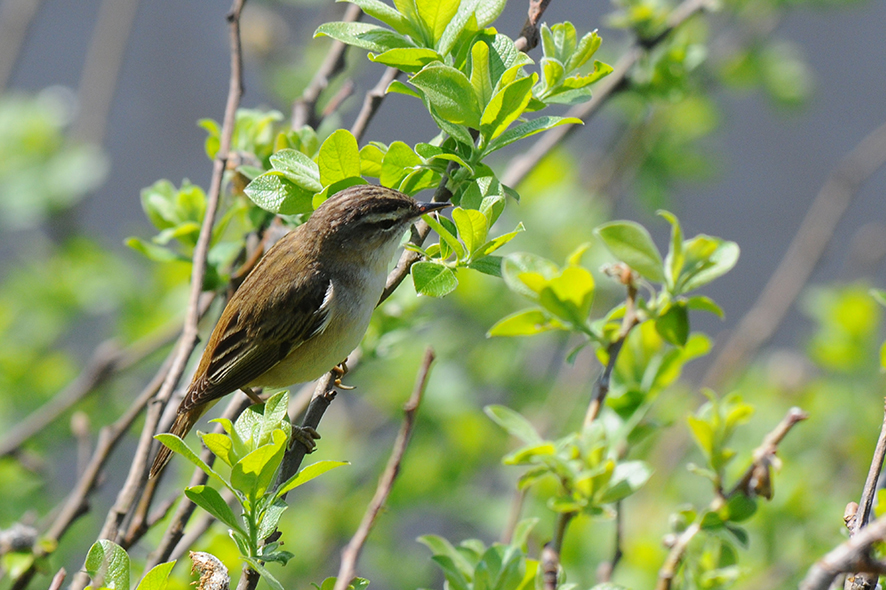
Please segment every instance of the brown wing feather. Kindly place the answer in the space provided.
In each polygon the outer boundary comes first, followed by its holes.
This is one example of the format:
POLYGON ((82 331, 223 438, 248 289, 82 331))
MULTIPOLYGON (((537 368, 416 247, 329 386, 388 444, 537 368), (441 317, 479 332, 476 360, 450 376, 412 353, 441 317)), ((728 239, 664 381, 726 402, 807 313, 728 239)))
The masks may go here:
POLYGON ((328 278, 318 267, 301 274, 296 282, 284 282, 291 275, 282 268, 298 263, 291 258, 299 254, 288 246, 296 238, 297 230, 286 236, 271 249, 240 287, 225 309, 209 340, 187 394, 178 411, 184 412, 246 386, 282 360, 296 347, 322 328, 327 319, 323 303, 331 284, 328 278), (260 304, 256 302, 255 290, 269 293, 260 304))

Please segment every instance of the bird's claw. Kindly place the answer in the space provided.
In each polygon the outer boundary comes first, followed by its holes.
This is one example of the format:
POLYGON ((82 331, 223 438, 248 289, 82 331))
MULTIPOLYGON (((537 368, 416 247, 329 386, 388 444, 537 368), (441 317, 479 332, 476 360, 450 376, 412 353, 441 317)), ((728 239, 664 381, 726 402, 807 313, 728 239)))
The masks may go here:
POLYGON ((307 454, 311 453, 316 449, 316 445, 315 441, 321 438, 320 434, 312 427, 308 426, 299 426, 293 425, 291 437, 293 441, 300 443, 304 448, 307 454))
POLYGON ((331 371, 335 377, 333 382, 334 386, 346 391, 355 389, 355 387, 353 386, 344 385, 341 380, 347 374, 349 370, 347 366, 347 359, 335 367, 331 371))

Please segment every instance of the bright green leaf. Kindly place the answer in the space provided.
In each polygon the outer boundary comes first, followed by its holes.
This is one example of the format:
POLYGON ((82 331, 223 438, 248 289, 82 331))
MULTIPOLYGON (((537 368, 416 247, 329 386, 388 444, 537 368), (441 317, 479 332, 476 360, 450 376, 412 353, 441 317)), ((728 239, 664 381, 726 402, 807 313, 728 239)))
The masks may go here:
POLYGON ((661 283, 665 282, 662 259, 647 230, 638 223, 630 221, 615 221, 596 227, 595 232, 614 256, 644 277, 650 280, 661 283))
POLYGON ((167 587, 168 577, 177 561, 172 561, 159 564, 154 567, 148 572, 143 577, 135 590, 163 590, 167 587))
POLYGON ((563 325, 551 318, 540 309, 530 308, 507 316, 495 324, 487 333, 487 337, 524 336, 536 334, 554 329, 564 329, 563 325))
POLYGON ((486 107, 480 122, 480 130, 484 137, 489 141, 498 137, 522 114, 528 104, 531 97, 532 87, 537 79, 534 73, 532 76, 521 78, 507 85, 494 95, 486 107))
POLYGON ((488 228, 486 216, 477 210, 471 209, 463 209, 459 207, 452 211, 452 219, 458 229, 459 237, 466 247, 467 253, 470 256, 485 243, 488 228))
POLYGON ((209 486, 201 485, 190 487, 185 489, 185 495, 195 504, 201 507, 227 527, 245 534, 245 532, 231 509, 218 492, 209 486))
POLYGON ((166 446, 175 453, 180 454, 211 477, 229 487, 228 483, 187 446, 182 439, 175 435, 168 433, 162 433, 154 436, 154 438, 166 446))
POLYGON ((474 128, 479 127, 480 111, 471 83, 463 72, 441 63, 431 63, 412 77, 409 81, 423 92, 427 100, 434 108, 439 116, 456 125, 464 125, 474 128))
POLYGON ((111 541, 102 539, 94 543, 87 554, 84 568, 93 581, 93 586, 99 588, 108 588, 112 590, 130 590, 130 558, 124 549, 111 541))
POLYGON ((388 29, 372 24, 357 22, 331 22, 321 25, 316 31, 314 36, 327 36, 336 40, 379 54, 394 48, 405 48, 416 46, 405 37, 388 29))
POLYGON ((347 129, 337 129, 322 144, 319 151, 318 162, 320 174, 320 181, 324 187, 347 178, 360 177, 360 156, 356 139, 347 129))
POLYGON ((280 497, 290 491, 335 468, 349 464, 349 462, 322 460, 305 467, 281 485, 278 490, 276 496, 280 497))
POLYGON ((484 408, 484 412, 497 424, 509 433, 527 444, 541 444, 543 440, 536 430, 527 419, 517 412, 503 405, 489 405, 484 408))
POLYGON ((689 324, 687 308, 685 302, 674 302, 663 315, 659 316, 655 321, 655 327, 660 336, 667 341, 677 346, 684 346, 688 339, 690 329, 689 324))
POLYGON ((379 54, 370 53, 368 57, 371 61, 394 67, 406 72, 417 72, 422 69, 425 65, 435 61, 441 61, 441 57, 437 52, 432 49, 424 48, 394 48, 379 54))
POLYGON ((456 276, 451 269, 444 265, 433 262, 417 262, 411 267, 411 272, 415 289, 418 294, 436 297, 442 297, 452 292, 457 287, 458 283, 456 276))
POLYGON ((277 214, 290 215, 309 212, 313 210, 311 204, 312 192, 297 185, 287 178, 283 172, 272 171, 263 174, 254 179, 244 190, 245 194, 257 205, 263 209, 277 214))
POLYGON ((584 124, 581 120, 574 117, 567 117, 543 116, 518 125, 504 132, 488 144, 483 152, 484 157, 489 154, 519 140, 563 124, 584 124))

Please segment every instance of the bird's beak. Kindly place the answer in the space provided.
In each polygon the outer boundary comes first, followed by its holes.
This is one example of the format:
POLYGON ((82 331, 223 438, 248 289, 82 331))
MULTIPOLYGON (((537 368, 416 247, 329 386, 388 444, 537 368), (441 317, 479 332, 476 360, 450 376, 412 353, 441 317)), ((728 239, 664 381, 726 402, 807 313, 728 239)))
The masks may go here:
POLYGON ((420 214, 425 214, 442 209, 448 207, 452 206, 452 204, 447 202, 419 202, 417 204, 419 208, 420 214))

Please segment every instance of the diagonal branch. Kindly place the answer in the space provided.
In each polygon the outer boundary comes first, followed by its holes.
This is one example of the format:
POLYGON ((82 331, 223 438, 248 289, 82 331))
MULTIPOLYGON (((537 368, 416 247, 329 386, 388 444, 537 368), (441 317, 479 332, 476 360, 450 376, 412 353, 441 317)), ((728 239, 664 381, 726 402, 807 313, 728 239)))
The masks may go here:
POLYGON ((375 493, 356 532, 342 553, 342 559, 334 590, 346 590, 354 575, 357 560, 379 513, 386 501, 392 489, 413 430, 416 416, 427 382, 431 365, 435 358, 433 350, 428 348, 425 353, 412 395, 404 407, 404 419, 385 469, 380 479, 375 493))
POLYGON ((702 381, 705 386, 717 388, 724 383, 770 340, 808 281, 831 239, 838 224, 864 182, 886 164, 886 122, 861 141, 833 170, 815 198, 785 254, 752 307, 739 323, 737 327, 712 361, 702 381))

